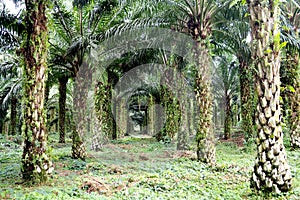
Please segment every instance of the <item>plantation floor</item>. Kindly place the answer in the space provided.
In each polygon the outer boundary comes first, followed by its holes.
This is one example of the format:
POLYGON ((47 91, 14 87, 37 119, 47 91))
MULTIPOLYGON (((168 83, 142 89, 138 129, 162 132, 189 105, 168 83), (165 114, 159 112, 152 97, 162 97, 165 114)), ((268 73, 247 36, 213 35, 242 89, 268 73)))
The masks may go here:
POLYGON ((288 156, 294 178, 293 183, 294 187, 291 192, 277 196, 257 194, 252 193, 249 187, 249 180, 255 155, 254 146, 246 147, 238 147, 231 143, 217 143, 217 166, 209 167, 194 160, 193 151, 175 152, 175 144, 161 144, 150 138, 126 138, 106 145, 98 152, 88 152, 88 157, 86 161, 74 160, 70 158, 70 143, 63 144, 52 143, 52 152, 55 170, 50 179, 46 184, 38 186, 28 186, 21 184, 20 171, 20 161, 22 150, 20 146, 12 141, 17 139, 0 135, 0 199, 84 199, 200 199, 295 199, 300 199, 300 152, 288 151, 288 156))

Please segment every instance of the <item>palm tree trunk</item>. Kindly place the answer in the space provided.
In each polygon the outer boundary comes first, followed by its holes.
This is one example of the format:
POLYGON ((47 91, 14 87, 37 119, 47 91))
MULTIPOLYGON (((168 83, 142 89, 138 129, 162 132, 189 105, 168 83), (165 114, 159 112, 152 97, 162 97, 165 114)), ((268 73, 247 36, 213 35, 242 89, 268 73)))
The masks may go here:
POLYGON ((66 77, 63 77, 59 78, 59 143, 65 143, 65 123, 66 105, 66 100, 67 86, 68 78, 66 77))
POLYGON ((86 156, 86 151, 84 142, 83 138, 87 136, 87 121, 88 115, 87 110, 87 99, 89 90, 91 86, 92 75, 92 71, 87 63, 83 63, 80 67, 76 75, 74 83, 73 108, 74 106, 74 126, 72 136, 72 158, 85 160, 86 156))
MULTIPOLYGON (((108 95, 107 98, 106 96, 108 105, 106 105, 107 110, 107 115, 106 115, 109 129, 107 130, 113 140, 117 139, 117 127, 116 121, 113 115, 113 112, 111 111, 115 110, 115 105, 111 104, 112 96, 113 87, 116 83, 118 78, 117 77, 111 70, 107 69, 107 74, 108 78, 107 85, 107 89, 106 94, 108 95)), ((116 113, 115 111, 114 113, 116 113)))
POLYGON ((24 181, 39 182, 43 182, 47 180, 47 176, 53 169, 53 165, 49 157, 46 152, 47 147, 46 146, 47 131, 45 126, 44 111, 44 95, 47 64, 46 65, 47 55, 47 24, 46 11, 47 0, 25 0, 26 10, 26 14, 25 21, 27 33, 25 46, 22 50, 25 60, 23 74, 24 107, 23 114, 24 123, 23 126, 23 135, 25 136, 21 170, 24 181))
POLYGON ((100 130, 99 130, 103 136, 112 139, 116 139, 117 136, 116 131, 116 123, 114 123, 114 120, 113 115, 111 111, 111 88, 110 84, 107 83, 105 84, 101 82, 98 82, 95 89, 95 109, 99 125, 100 130))
MULTIPOLYGON (((188 150, 188 144, 189 130, 187 126, 187 110, 186 108, 188 100, 189 99, 185 98, 187 97, 182 95, 180 104, 181 118, 181 124, 180 129, 178 132, 178 137, 177 150, 188 150)), ((178 125, 177 126, 178 128, 178 125)))
POLYGON ((196 57, 199 59, 197 64, 198 66, 198 71, 196 76, 195 93, 199 108, 199 118, 196 136, 197 148, 197 158, 201 161, 212 165, 215 164, 215 138, 214 134, 212 117, 213 115, 212 111, 213 107, 211 88, 211 82, 209 60, 209 55, 207 49, 201 49, 200 44, 197 50, 196 57))
POLYGON ((149 121, 148 128, 149 126, 148 133, 152 136, 156 133, 155 124, 156 126, 156 121, 158 121, 155 115, 156 113, 155 107, 155 103, 156 103, 154 98, 153 95, 150 95, 149 106, 148 105, 149 112, 148 110, 149 114, 149 121))
POLYGON ((257 129, 257 157, 255 161, 254 171, 250 181, 251 189, 277 193, 287 191, 291 188, 291 182, 292 178, 290 168, 288 164, 285 148, 283 144, 283 136, 281 124, 281 114, 279 101, 280 95, 280 82, 279 78, 280 60, 280 33, 278 29, 279 13, 279 8, 278 1, 263 0, 263 1, 250 0, 248 3, 250 14, 250 20, 252 39, 252 53, 253 65, 257 67, 256 72, 256 89, 258 96, 257 115, 256 119, 257 129))
MULTIPOLYGON (((231 137, 232 118, 231 114, 230 97, 229 95, 227 95, 226 95, 225 98, 225 113, 224 130, 224 139, 227 140, 231 137)), ((226 89, 226 93, 227 94, 227 91, 226 89)))
POLYGON ((291 75, 291 81, 290 83, 294 90, 294 91, 289 94, 290 108, 291 115, 290 118, 290 124, 291 124, 290 128, 291 146, 294 148, 300 148, 300 71, 299 73, 300 65, 299 53, 296 51, 291 51, 287 53, 288 57, 287 60, 289 64, 287 67, 288 67, 289 74, 291 75))
POLYGON ((17 98, 13 95, 11 98, 11 112, 10 127, 10 133, 11 135, 15 135, 16 131, 16 127, 17 113, 17 98))
POLYGON ((249 65, 241 58, 239 58, 239 63, 240 63, 239 67, 240 75, 240 83, 241 103, 241 109, 242 127, 244 134, 245 140, 247 141, 255 136, 253 119, 254 113, 254 108, 253 103, 254 105, 253 91, 253 87, 251 83, 251 81, 253 78, 252 74, 249 68, 249 65))
POLYGON ((46 80, 45 87, 45 95, 44 106, 46 107, 49 97, 50 89, 50 85, 46 80))
MULTIPOLYGON (((156 130, 158 131, 155 135, 155 139, 156 137, 157 141, 162 141, 167 138, 165 137, 168 136, 172 137, 170 129, 170 122, 172 121, 172 117, 170 113, 170 106, 171 102, 170 101, 170 97, 172 97, 172 95, 168 89, 165 85, 162 85, 161 90, 161 98, 163 102, 164 107, 166 114, 166 120, 164 125, 162 129, 160 130, 156 130)), ((157 115, 154 117, 158 117, 157 115)))
MULTIPOLYGON (((116 115, 116 103, 110 103, 110 107, 111 105, 112 109, 110 109, 110 119, 112 123, 112 139, 115 140, 116 140, 118 136, 117 129, 117 123, 115 118, 114 115, 116 115)), ((113 89, 111 85, 110 89, 111 88, 110 93, 112 96, 112 89, 113 89)))

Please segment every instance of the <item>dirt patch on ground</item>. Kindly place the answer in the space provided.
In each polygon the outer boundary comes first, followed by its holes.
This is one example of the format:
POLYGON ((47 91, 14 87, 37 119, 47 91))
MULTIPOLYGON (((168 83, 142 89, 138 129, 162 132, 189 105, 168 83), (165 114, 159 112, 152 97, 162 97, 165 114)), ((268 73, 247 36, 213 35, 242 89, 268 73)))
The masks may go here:
POLYGON ((244 145, 244 136, 241 134, 239 133, 226 140, 222 139, 219 140, 220 142, 225 143, 233 143, 237 145, 239 147, 243 147, 244 145))
POLYGON ((105 180, 103 180, 97 177, 87 176, 84 178, 86 179, 81 186, 81 188, 85 190, 89 193, 94 192, 98 192, 99 194, 103 194, 108 196, 116 192, 128 189, 128 188, 133 186, 139 182, 140 181, 129 178, 128 180, 118 184, 113 184, 105 183, 105 180))

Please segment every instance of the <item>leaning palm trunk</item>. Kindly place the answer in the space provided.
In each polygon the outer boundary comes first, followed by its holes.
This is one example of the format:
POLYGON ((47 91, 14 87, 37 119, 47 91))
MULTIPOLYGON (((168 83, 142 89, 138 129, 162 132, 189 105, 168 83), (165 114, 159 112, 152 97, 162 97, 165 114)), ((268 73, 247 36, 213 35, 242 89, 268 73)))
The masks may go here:
POLYGON ((53 169, 53 165, 49 157, 46 152, 47 136, 44 115, 44 95, 47 64, 46 62, 47 58, 47 27, 46 8, 47 0, 33 0, 25 2, 27 12, 25 17, 27 34, 24 46, 21 50, 24 56, 25 64, 24 62, 23 88, 24 94, 23 98, 24 102, 23 119, 24 119, 22 132, 25 137, 24 140, 24 145, 22 159, 22 165, 21 170, 24 181, 37 182, 43 182, 47 180, 47 176, 53 169))
POLYGON ((290 104, 290 113, 291 111, 290 120, 291 124, 290 128, 291 146, 294 148, 300 148, 300 79, 299 72, 300 68, 300 64, 299 53, 296 51, 291 51, 288 55, 288 59, 287 59, 289 64, 288 69, 290 73, 291 77, 291 81, 290 83, 294 90, 289 96, 290 104))
POLYGON ((196 134, 197 150, 197 158, 201 161, 210 164, 215 164, 215 138, 213 128, 213 123, 212 119, 213 115, 212 109, 213 109, 211 86, 210 68, 209 64, 210 62, 209 55, 206 49, 198 49, 196 54, 199 59, 198 66, 198 71, 196 76, 195 91, 195 95, 198 103, 199 109, 199 118, 197 130, 196 134))
POLYGON ((254 171, 251 180, 251 187, 255 190, 271 191, 277 193, 287 191, 291 188, 291 172, 287 160, 286 152, 283 143, 283 136, 281 124, 281 117, 279 101, 280 95, 280 81, 279 77, 280 61, 280 40, 278 26, 278 22, 279 10, 278 1, 262 0, 264 1, 249 0, 250 20, 252 39, 252 53, 253 65, 257 66, 256 75, 256 88, 258 96, 257 115, 256 120, 257 126, 257 157, 255 162, 254 171))

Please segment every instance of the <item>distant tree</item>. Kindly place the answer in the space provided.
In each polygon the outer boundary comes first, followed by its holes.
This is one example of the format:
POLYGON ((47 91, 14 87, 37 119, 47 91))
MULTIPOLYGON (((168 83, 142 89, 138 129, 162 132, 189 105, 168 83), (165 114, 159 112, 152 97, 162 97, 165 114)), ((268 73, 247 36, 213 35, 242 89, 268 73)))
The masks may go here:
MULTIPOLYGON (((5 113, 10 104, 10 122, 9 131, 11 135, 14 135, 16 131, 17 119, 17 107, 20 97, 21 86, 22 76, 22 72, 20 63, 18 59, 20 57, 16 54, 16 50, 20 47, 20 43, 22 40, 22 33, 25 27, 22 23, 21 11, 17 15, 10 14, 6 7, 4 2, 3 8, 0 12, 0 50, 2 57, 0 57, 1 62, 0 67, 0 109, 5 113)), ((3 121, 3 119, 0 119, 0 125, 3 121)))
POLYGON ((17 123, 18 112, 17 114, 18 98, 19 100, 21 96, 22 80, 22 70, 20 66, 19 65, 19 61, 17 56, 16 55, 12 55, 6 54, 5 56, 4 54, 5 60, 5 61, 0 64, 0 105, 2 110, 4 110, 8 109, 8 104, 10 107, 10 123, 9 132, 11 135, 15 135, 16 131, 17 123))
POLYGON ((233 113, 233 106, 239 103, 237 102, 239 95, 239 87, 238 72, 239 68, 233 58, 228 55, 226 56, 218 57, 214 58, 215 71, 212 84, 214 89, 215 98, 219 98, 221 102, 224 106, 225 113, 224 130, 224 139, 230 139, 232 131, 231 130, 233 123, 233 115, 237 113, 233 113))
POLYGON ((251 58, 250 45, 248 39, 250 32, 250 28, 249 21, 247 13, 247 6, 241 5, 231 5, 226 9, 222 9, 221 15, 225 20, 218 24, 217 30, 213 36, 214 41, 216 44, 216 48, 221 50, 224 54, 224 52, 235 55, 237 57, 239 64, 240 99, 241 105, 242 131, 243 131, 246 142, 247 141, 255 136, 255 127, 254 118, 256 107, 255 98, 256 100, 256 94, 254 90, 254 74, 253 76, 254 71, 251 67, 251 58))

